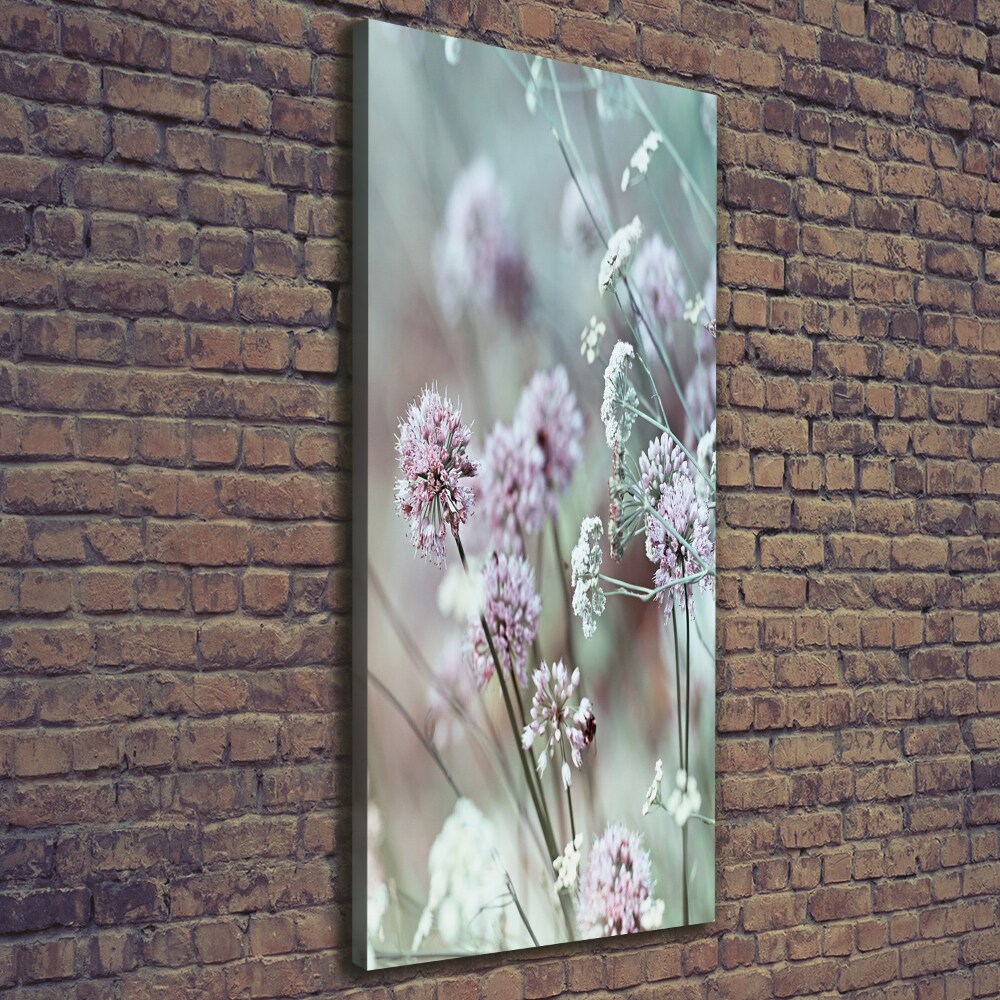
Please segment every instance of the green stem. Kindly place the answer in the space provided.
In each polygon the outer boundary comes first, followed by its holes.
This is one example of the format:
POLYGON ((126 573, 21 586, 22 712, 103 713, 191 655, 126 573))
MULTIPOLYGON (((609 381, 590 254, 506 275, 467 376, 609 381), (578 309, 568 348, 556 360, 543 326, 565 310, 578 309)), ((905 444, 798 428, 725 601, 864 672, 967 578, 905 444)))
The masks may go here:
MULTIPOLYGON (((518 728, 511 699, 490 629, 484 614, 480 614, 480 621, 494 665, 522 769, 550 857, 550 861, 554 861, 560 853, 556 847, 551 825, 547 819, 531 776, 531 768, 528 757, 521 743, 521 732, 518 728)), ((559 894, 568 940, 574 940, 572 910, 568 894, 564 889, 559 894)), ((468 575, 469 571, 466 555, 459 536, 456 532, 455 540, 463 567, 468 575)))
POLYGON ((557 574, 561 582, 565 601, 565 640, 568 658, 575 667, 580 668, 576 660, 573 645, 572 614, 570 609, 572 605, 572 597, 566 575, 566 565, 563 555, 558 529, 557 518, 553 516, 551 524, 558 570, 557 574))
MULTIPOLYGON (((677 706, 679 766, 684 768, 684 742, 681 709, 682 704, 678 632, 675 607, 671 616, 674 646, 675 690, 677 706)), ((682 892, 683 924, 687 925, 689 921, 688 890, 687 879, 687 833, 685 824, 682 828, 682 871, 683 887, 682 892)))
MULTIPOLYGON (((686 664, 685 749, 685 784, 684 793, 687 797, 690 781, 690 728, 691 724, 690 707, 691 674, 690 659, 690 620, 691 616, 690 593, 685 593, 686 648, 685 653, 686 664)), ((684 921, 685 925, 689 923, 688 900, 688 884, 687 846, 688 825, 686 821, 683 830, 683 841, 682 845, 684 882, 684 921)))

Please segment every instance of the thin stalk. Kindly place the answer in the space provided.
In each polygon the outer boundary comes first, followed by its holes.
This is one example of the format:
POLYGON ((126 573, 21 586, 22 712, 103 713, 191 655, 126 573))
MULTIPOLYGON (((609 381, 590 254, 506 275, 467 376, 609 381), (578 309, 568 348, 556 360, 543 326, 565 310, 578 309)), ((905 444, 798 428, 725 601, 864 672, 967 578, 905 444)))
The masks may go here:
MULTIPOLYGON (((688 794, 690 780, 690 729, 691 725, 690 706, 691 680, 690 651, 690 620, 691 616, 690 595, 685 593, 686 648, 685 653, 686 666, 685 747, 685 784, 684 793, 686 798, 688 794)), ((684 923, 689 924, 688 903, 688 887, 687 844, 688 826, 686 821, 683 828, 683 840, 682 847, 684 880, 684 923)))
MULTIPOLYGON (((680 671, 679 644, 676 616, 676 603, 671 616, 674 645, 675 685, 677 708, 679 765, 684 768, 684 748, 681 709, 682 704, 680 671)), ((687 865, 688 856, 686 823, 681 829, 682 835, 682 868, 683 888, 682 892, 683 924, 687 925, 689 921, 689 915, 687 865)))
MULTIPOLYGON (((551 861, 556 859, 560 853, 556 847, 551 825, 547 820, 535 786, 531 777, 531 768, 522 745, 511 699, 490 629, 484 614, 480 614, 480 621, 491 655, 502 694, 517 752, 533 803, 551 861)), ((569 941, 574 939, 572 913, 568 895, 564 890, 559 896, 569 941)), ((457 532, 454 536, 463 567, 469 573, 465 551, 457 532)))
POLYGON ((538 947, 539 943, 515 890, 509 872, 504 872, 508 890, 524 925, 528 932, 534 945, 538 947))
POLYGON ((573 806, 571 790, 571 786, 566 786, 566 792, 570 823, 571 840, 575 841, 576 835, 576 830, 573 806))
MULTIPOLYGON (((649 179, 648 173, 645 180, 649 193, 667 232, 668 237, 673 245, 681 248, 668 217, 656 192, 656 188, 649 179)), ((697 286, 686 254, 681 253, 679 256, 692 287, 692 294, 697 294, 697 286)), ((697 231, 706 249, 710 252, 715 248, 704 238, 701 228, 696 226, 697 231)), ((672 281, 669 282, 676 295, 679 291, 672 281)))
POLYGON ((675 161, 679 169, 690 185, 693 192, 709 219, 714 219, 715 214, 707 199, 682 158, 654 117, 634 82, 626 77, 626 83, 632 93, 640 112, 650 125, 654 129, 659 133, 664 147, 675 161))
POLYGON ((420 729, 404 707, 386 685, 369 670, 368 677, 373 684, 389 701, 397 710, 424 748, 435 762, 458 798, 464 797, 433 744, 420 729))
POLYGON ((558 570, 557 574, 560 580, 564 595, 566 612, 564 616, 565 620, 565 641, 569 660, 575 667, 579 668, 575 655, 573 644, 572 615, 570 611, 572 604, 572 597, 566 575, 565 569, 566 565, 564 560, 558 528, 557 518, 553 515, 551 522, 552 534, 558 570))

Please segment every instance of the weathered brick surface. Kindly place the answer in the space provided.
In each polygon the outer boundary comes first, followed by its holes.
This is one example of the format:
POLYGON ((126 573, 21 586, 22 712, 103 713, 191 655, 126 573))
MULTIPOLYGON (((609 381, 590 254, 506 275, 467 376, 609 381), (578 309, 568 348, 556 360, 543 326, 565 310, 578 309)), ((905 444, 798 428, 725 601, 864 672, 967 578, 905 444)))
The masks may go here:
POLYGON ((0 991, 12 997, 326 997, 488 1000, 567 994, 599 998, 998 997, 1000 990, 1000 182, 1000 13, 994 1, 860 3, 849 0, 581 0, 572 4, 366 0, 316 5, 285 0, 73 4, 11 0, 0 5, 0 966, 0 991), (719 93, 719 337, 718 918, 714 926, 605 946, 364 977, 350 966, 347 948, 349 497, 350 24, 362 13, 413 21, 719 93))

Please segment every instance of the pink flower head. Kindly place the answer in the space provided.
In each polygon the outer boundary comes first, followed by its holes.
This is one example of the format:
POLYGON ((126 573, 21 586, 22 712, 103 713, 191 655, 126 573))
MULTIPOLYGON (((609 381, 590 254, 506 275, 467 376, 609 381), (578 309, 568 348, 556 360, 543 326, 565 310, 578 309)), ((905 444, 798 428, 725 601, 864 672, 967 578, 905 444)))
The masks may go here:
MULTIPOLYGON (((685 459, 684 466, 673 474, 662 488, 656 516, 648 516, 646 526, 646 554, 657 567, 654 576, 655 587, 659 588, 696 573, 700 568, 689 549, 681 544, 664 526, 664 522, 670 525, 679 536, 683 537, 706 564, 711 565, 713 561, 713 548, 707 507, 698 497, 690 472, 690 466, 685 459)), ((675 599, 682 609, 687 610, 690 584, 662 591, 658 596, 667 618, 672 614, 675 599)), ((709 590, 713 586, 714 576, 706 575, 700 579, 701 590, 709 590)))
POLYGON ((601 186, 593 175, 587 174, 584 179, 584 190, 593 196, 594 217, 592 217, 580 188, 572 177, 566 182, 560 208, 560 226, 563 243, 566 249, 581 256, 592 253, 604 245, 594 220, 608 217, 608 205, 601 186))
POLYGON ((699 362, 695 367, 685 387, 685 402, 694 420, 694 424, 688 419, 684 438, 686 446, 694 449, 698 440, 709 428, 716 416, 717 388, 715 370, 713 366, 699 362))
POLYGON ((524 256, 511 237, 507 221, 507 203, 492 164, 486 157, 480 157, 471 163, 456 177, 446 205, 442 227, 437 239, 434 258, 438 297, 448 322, 457 323, 464 306, 474 309, 498 307, 516 319, 522 319, 530 296, 531 282, 524 256))
POLYGON ((529 440, 533 440, 542 453, 545 490, 544 504, 547 514, 554 514, 558 498, 568 487, 576 467, 582 458, 583 419, 564 367, 560 365, 550 372, 536 372, 521 395, 515 418, 515 424, 529 440))
POLYGON ((418 400, 409 405, 405 420, 401 420, 396 445, 402 476, 396 483, 395 496, 397 506, 409 525, 410 539, 415 548, 436 565, 444 564, 445 540, 448 528, 457 538, 460 525, 466 522, 474 507, 474 496, 470 487, 461 483, 462 479, 477 475, 477 465, 468 458, 467 449, 472 433, 461 418, 461 409, 439 394, 435 386, 425 386, 418 400))
POLYGON ((678 255, 673 248, 666 245, 660 234, 656 233, 644 242, 637 254, 632 269, 632 279, 639 297, 647 312, 647 318, 658 321, 671 333, 671 324, 679 321, 683 314, 686 289, 678 255))
POLYGON ((674 474, 688 469, 688 461, 683 451, 668 433, 664 433, 659 437, 653 439, 639 458, 639 482, 643 495, 655 506, 660 498, 663 486, 670 482, 674 474))
POLYGON ((525 749, 530 748, 537 737, 541 737, 545 743, 537 762, 538 773, 544 773, 549 759, 554 758, 561 747, 563 757, 562 772, 564 786, 571 787, 571 775, 567 755, 578 769, 582 767, 582 752, 593 740, 596 733, 596 721, 590 701, 585 697, 574 711, 569 702, 580 681, 580 674, 578 668, 571 673, 561 660, 550 666, 543 662, 533 675, 535 690, 532 701, 531 720, 522 732, 522 744, 525 749))
POLYGON ((498 423, 487 438, 481 483, 481 500, 495 547, 505 551, 518 552, 522 551, 522 536, 532 535, 541 527, 546 511, 545 455, 535 439, 528 436, 522 426, 509 427, 498 423))
MULTIPOLYGON (((482 568, 484 602, 483 613, 492 637, 495 651, 506 676, 515 678, 522 689, 528 684, 526 665, 531 646, 537 633, 541 602, 535 586, 534 570, 522 556, 494 552, 482 568)), ((495 671, 495 664, 480 620, 474 620, 470 622, 467 646, 473 673, 481 690, 487 685, 495 671)))
POLYGON ((653 886, 650 856, 642 846, 641 837, 619 824, 609 824, 602 836, 594 841, 581 876, 577 902, 578 921, 581 933, 586 938, 606 937, 639 932, 646 929, 644 918, 651 910, 653 886))

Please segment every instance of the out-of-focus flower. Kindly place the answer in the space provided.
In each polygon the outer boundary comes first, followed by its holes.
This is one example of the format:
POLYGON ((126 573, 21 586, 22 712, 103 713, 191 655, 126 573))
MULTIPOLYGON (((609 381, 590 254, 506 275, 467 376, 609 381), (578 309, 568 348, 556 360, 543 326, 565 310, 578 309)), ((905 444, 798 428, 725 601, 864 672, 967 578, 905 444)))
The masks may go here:
POLYGON ((375 958, 373 942, 383 940, 382 922, 389 904, 389 894, 383 869, 379 857, 379 850, 382 834, 382 821, 380 812, 375 802, 369 798, 367 809, 367 963, 370 969, 375 967, 375 958))
POLYGON ((526 311, 531 283, 523 253, 512 238, 507 221, 507 202, 492 165, 486 157, 480 157, 468 165, 456 178, 446 205, 443 223, 435 244, 434 261, 438 297, 445 316, 451 324, 457 322, 464 307, 498 309, 514 319, 522 319, 526 311))
POLYGON ((446 617, 450 617, 463 625, 479 616, 483 607, 484 597, 483 582, 477 559, 473 556, 467 556, 468 572, 460 563, 449 565, 437 589, 437 602, 439 611, 446 617))
POLYGON ((444 52, 446 61, 451 65, 455 65, 459 62, 461 53, 461 45, 460 40, 454 37, 448 36, 444 38, 444 52))
POLYGON ((633 285, 647 317, 658 322, 665 327, 668 341, 672 339, 673 330, 672 325, 680 319, 684 311, 685 282, 681 272, 681 264, 675 249, 667 246, 659 233, 655 233, 652 237, 644 241, 637 254, 631 272, 633 285))
MULTIPOLYGON (((708 512, 704 504, 699 502, 690 472, 690 467, 685 461, 685 468, 674 473, 668 483, 663 486, 655 515, 647 518, 647 555, 656 566, 654 581, 656 588, 666 588, 670 583, 694 574, 701 568, 691 554, 664 526, 664 522, 670 525, 677 534, 686 540, 704 563, 710 566, 713 562, 713 544, 710 532, 708 512)), ((683 609, 687 609, 690 584, 664 589, 658 596, 668 619, 672 613, 675 602, 683 609)), ((701 577, 700 588, 708 591, 714 584, 714 578, 711 574, 701 577)))
POLYGON ((635 102, 628 88, 629 81, 622 75, 589 68, 585 68, 584 72, 594 87, 598 114, 603 121, 611 121, 631 117, 635 114, 635 102))
POLYGON ((522 538, 536 533, 545 519, 548 492, 545 474, 545 455, 534 437, 529 436, 522 425, 509 426, 497 423, 487 439, 480 483, 482 511, 489 526, 494 546, 503 551, 518 552, 522 550, 522 538))
POLYGON ((560 365, 549 372, 536 372, 520 397, 515 417, 515 424, 529 440, 533 440, 542 453, 545 493, 543 501, 547 514, 555 514, 558 499, 565 491, 582 456, 583 419, 564 367, 560 365))
POLYGON ((710 505, 714 503, 716 476, 716 421, 713 420, 708 430, 697 443, 696 457, 699 465, 705 475, 694 476, 699 501, 704 504, 710 505))
POLYGON ((655 766, 654 779, 646 794, 642 808, 642 815, 647 815, 651 807, 660 801, 663 772, 662 759, 657 759, 655 766))
POLYGON ((554 887, 557 893, 563 889, 572 890, 576 885, 581 857, 581 850, 583 839, 582 833, 578 833, 573 840, 567 843, 563 853, 553 861, 553 866, 557 876, 554 887))
POLYGON ((607 444, 612 450, 627 442, 634 424, 639 400, 629 376, 634 353, 633 347, 624 341, 618 341, 614 346, 604 374, 604 392, 600 414, 605 427, 607 444))
POLYGON ((715 94, 702 93, 701 100, 700 116, 703 129, 712 146, 717 145, 717 98, 715 94))
MULTIPOLYGON (((522 689, 528 684, 527 661, 531 646, 537 633, 541 602, 535 586, 534 570, 522 556, 494 553, 485 563, 482 572, 484 599, 483 615, 486 620, 500 664, 508 678, 514 678, 522 689)), ((485 688, 495 671, 495 665, 486 635, 480 622, 477 618, 469 623, 468 648, 473 672, 481 689, 485 688)))
POLYGON ((599 576, 602 559, 600 543, 604 528, 598 517, 587 517, 581 524, 579 539, 571 554, 571 579, 574 589, 572 601, 572 610, 581 620, 584 637, 591 638, 596 630, 596 622, 606 606, 606 597, 599 581, 599 576))
POLYGON ((685 388, 685 401, 693 419, 693 424, 689 419, 685 432, 685 444, 690 449, 694 448, 699 438, 708 428, 716 416, 717 390, 715 367, 699 361, 695 366, 685 388))
POLYGON ((435 678, 428 691, 428 720, 432 728, 433 740, 438 747, 461 746, 467 735, 466 722, 459 716, 459 712, 469 714, 477 709, 477 683, 464 652, 464 643, 460 633, 453 631, 448 636, 434 665, 435 678))
POLYGON ((593 174, 585 174, 579 186, 571 177, 564 189, 560 211, 560 227, 563 243, 568 250, 577 253, 590 253, 603 246, 603 241, 595 222, 608 218, 608 205, 601 186, 593 174))
POLYGON ((396 483, 395 496, 397 507, 408 523, 410 539, 416 550, 438 566, 444 564, 445 542, 448 530, 457 538, 460 525, 466 522, 474 508, 474 496, 470 487, 460 481, 477 474, 477 466, 466 454, 472 431, 461 420, 461 409, 439 394, 435 386, 426 386, 417 401, 409 405, 405 419, 401 420, 396 445, 402 476, 396 483))
POLYGON ((592 364, 598 354, 601 340, 606 332, 606 324, 602 321, 598 321, 596 315, 592 315, 589 322, 588 326, 585 326, 581 334, 581 354, 586 356, 588 364, 592 364))
POLYGON ((469 799, 461 798, 456 804, 430 849, 428 865, 429 889, 426 906, 421 916, 411 949, 416 953, 434 925, 447 948, 478 953, 500 950, 503 946, 506 922, 505 909, 509 899, 504 870, 497 857, 494 825, 469 799))
POLYGON ((663 140, 662 134, 655 130, 651 130, 633 154, 623 173, 621 184, 621 191, 625 192, 630 185, 637 183, 647 174, 652 155, 660 146, 663 140))
POLYGON ((649 854, 642 846, 642 838, 620 824, 610 824, 600 838, 595 839, 582 872, 577 902, 578 922, 581 934, 586 938, 606 937, 639 932, 650 928, 643 923, 644 912, 649 925, 649 916, 655 916, 658 908, 653 897, 654 886, 649 854))
POLYGON ((530 66, 529 76, 525 92, 526 105, 530 114, 534 116, 537 111, 540 94, 540 83, 544 65, 542 57, 536 55, 530 66))
POLYGON ((630 223, 614 232, 609 240, 607 250, 600 265, 598 277, 598 290, 602 294, 615 285, 620 277, 628 271, 630 262, 642 234, 642 224, 637 214, 630 223))
POLYGON ((647 931, 659 929, 662 925, 665 909, 665 900, 646 897, 640 905, 640 923, 642 930, 647 931))
POLYGON ((539 774, 544 773, 549 760, 554 758, 561 746, 563 756, 562 775, 564 786, 568 788, 571 784, 571 772, 565 757, 569 757, 578 769, 582 767, 582 752, 593 740, 596 730, 596 723, 590 701, 584 697, 576 711, 568 704, 580 680, 579 669, 574 669, 571 675, 564 662, 560 660, 550 666, 543 662, 533 675, 535 689, 532 700, 531 719, 522 732, 522 746, 529 750, 537 737, 541 737, 545 744, 536 762, 539 774))
POLYGON ((665 804, 665 809, 673 818, 679 827, 683 827, 691 816, 700 810, 702 803, 702 798, 694 777, 687 775, 684 769, 679 769, 676 776, 675 786, 665 804))

